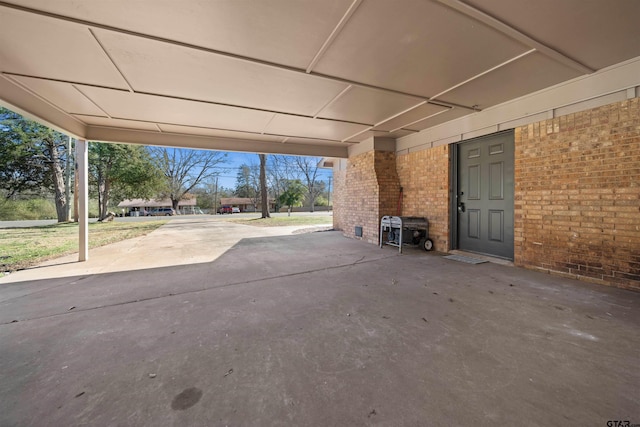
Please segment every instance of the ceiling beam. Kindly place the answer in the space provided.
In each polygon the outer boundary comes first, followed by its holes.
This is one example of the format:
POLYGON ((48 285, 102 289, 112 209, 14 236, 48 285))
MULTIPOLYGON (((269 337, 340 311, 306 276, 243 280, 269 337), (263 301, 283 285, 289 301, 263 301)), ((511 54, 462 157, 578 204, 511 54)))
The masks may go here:
POLYGON ((93 141, 104 141, 147 145, 166 146, 223 151, 293 155, 344 158, 348 157, 348 151, 346 146, 322 146, 302 144, 261 141, 246 139, 239 139, 190 135, 165 132, 160 133, 156 132, 95 126, 88 126, 85 139, 93 141))
POLYGON ((566 55, 561 53, 523 33, 515 28, 506 23, 501 21, 494 17, 459 0, 434 0, 462 14, 481 22, 499 32, 534 49, 552 59, 582 73, 589 74, 597 71, 566 55))

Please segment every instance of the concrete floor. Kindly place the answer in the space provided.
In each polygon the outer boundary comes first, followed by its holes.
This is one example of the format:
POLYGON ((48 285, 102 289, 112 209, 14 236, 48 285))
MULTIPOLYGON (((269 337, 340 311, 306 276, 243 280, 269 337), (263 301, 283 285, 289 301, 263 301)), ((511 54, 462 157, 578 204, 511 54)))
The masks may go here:
MULTIPOLYGON (((60 425, 177 426, 196 425, 219 426, 342 426, 375 425, 393 426, 506 425, 558 426, 579 425, 606 426, 609 419, 640 423, 640 321, 640 294, 489 263, 474 265, 444 259, 441 255, 408 248, 401 256, 394 250, 347 239, 336 232, 241 238, 212 261, 128 271, 109 271, 38 280, 15 273, 12 283, 0 281, 0 426, 60 425)), ((180 233, 200 233, 203 225, 180 226, 180 233)), ((200 252, 210 251, 203 242, 200 252)))

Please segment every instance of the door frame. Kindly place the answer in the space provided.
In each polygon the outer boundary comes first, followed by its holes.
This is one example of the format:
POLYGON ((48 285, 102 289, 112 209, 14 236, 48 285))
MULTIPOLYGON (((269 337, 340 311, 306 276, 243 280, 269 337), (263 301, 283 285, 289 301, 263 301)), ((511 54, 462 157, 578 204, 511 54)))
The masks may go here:
MULTIPOLYGON (((459 176, 459 155, 461 145, 467 143, 486 138, 502 134, 515 134, 515 129, 507 129, 509 130, 500 131, 464 140, 451 144, 450 151, 450 205, 449 209, 450 231, 449 235, 450 241, 450 249, 455 250, 459 249, 459 235, 458 230, 459 226, 458 221, 459 218, 458 213, 459 176)), ((499 258, 498 256, 490 255, 499 258)), ((515 206, 512 208, 515 210, 515 206)))

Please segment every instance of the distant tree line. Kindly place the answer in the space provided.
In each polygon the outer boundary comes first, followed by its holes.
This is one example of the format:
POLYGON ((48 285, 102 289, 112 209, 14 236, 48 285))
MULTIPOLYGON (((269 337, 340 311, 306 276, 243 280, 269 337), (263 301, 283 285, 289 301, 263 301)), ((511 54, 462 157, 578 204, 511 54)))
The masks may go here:
MULTIPOLYGON (((208 150, 197 150, 110 143, 88 142, 90 196, 98 200, 98 216, 101 221, 121 200, 136 198, 169 198, 175 210, 187 193, 196 195, 200 208, 216 211, 223 197, 248 197, 265 218, 269 216, 269 199, 276 200, 276 208, 306 205, 312 212, 315 206, 328 204, 330 181, 319 180, 319 158, 258 154, 259 162, 241 165, 237 171, 235 188, 218 187, 218 177, 229 170, 225 167, 227 159, 226 153, 208 150)), ((69 137, 0 106, 0 201, 40 198, 52 198, 55 204, 58 222, 69 221, 71 195, 76 177, 75 154, 69 137)))
MULTIPOLYGON (((306 205, 312 213, 315 206, 327 206, 329 202, 329 188, 330 178, 326 181, 321 180, 319 176, 319 166, 320 158, 279 155, 270 155, 265 157, 266 180, 268 197, 276 201, 276 208, 306 205)), ((252 163, 239 166, 236 178, 236 185, 232 192, 226 188, 226 193, 236 197, 249 198, 257 209, 263 196, 260 184, 260 169, 258 164, 252 163)))

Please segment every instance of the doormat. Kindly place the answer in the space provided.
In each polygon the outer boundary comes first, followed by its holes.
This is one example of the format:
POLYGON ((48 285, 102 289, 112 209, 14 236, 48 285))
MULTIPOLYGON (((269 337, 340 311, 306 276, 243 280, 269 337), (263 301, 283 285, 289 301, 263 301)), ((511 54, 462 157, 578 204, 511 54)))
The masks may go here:
POLYGON ((443 258, 461 262, 472 264, 479 264, 488 262, 488 261, 480 259, 458 255, 447 255, 449 256, 444 256, 443 258))

